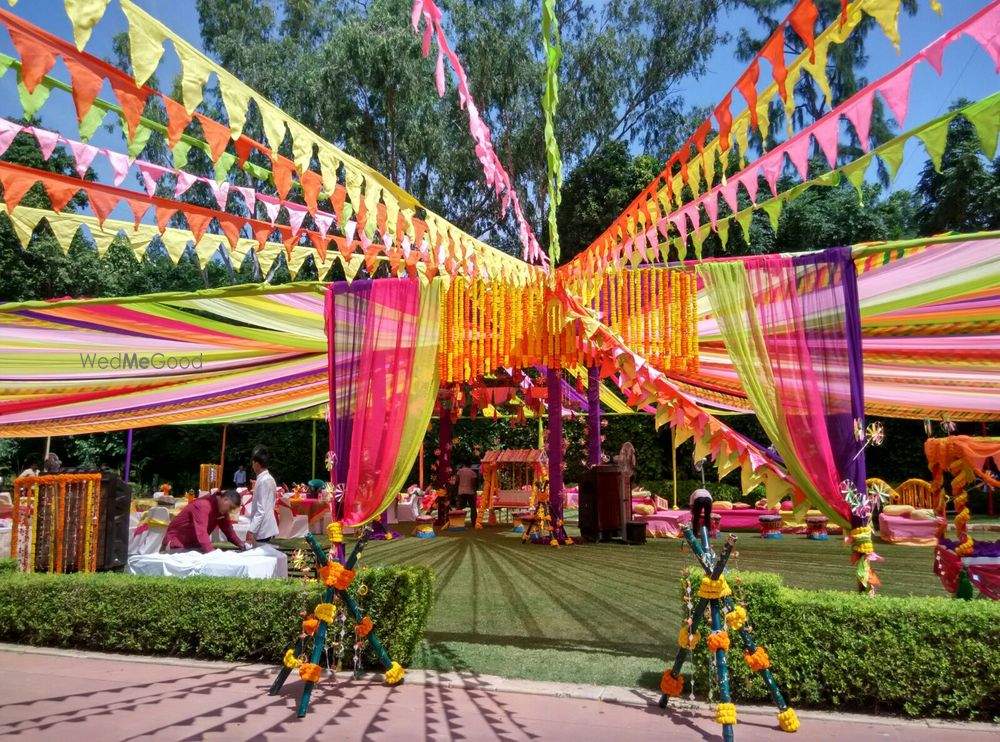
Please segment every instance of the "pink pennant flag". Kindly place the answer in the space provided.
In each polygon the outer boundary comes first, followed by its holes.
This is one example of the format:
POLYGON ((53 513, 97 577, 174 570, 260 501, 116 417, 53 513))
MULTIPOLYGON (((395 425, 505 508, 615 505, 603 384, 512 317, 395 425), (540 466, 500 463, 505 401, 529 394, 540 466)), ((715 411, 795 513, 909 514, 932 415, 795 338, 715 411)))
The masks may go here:
POLYGON ((697 231, 700 226, 700 214, 697 203, 691 203, 681 210, 682 215, 686 215, 691 223, 693 231, 697 231))
POLYGON ((435 70, 435 81, 436 87, 439 97, 444 97, 445 93, 444 59, 443 55, 439 47, 435 70))
POLYGON ((675 216, 670 217, 669 220, 677 230, 680 236, 682 242, 686 242, 688 229, 687 228, 687 220, 682 213, 675 216))
POLYGON ((656 225, 657 228, 664 239, 669 239, 669 233, 668 220, 665 216, 659 219, 656 225))
POLYGON ((777 197, 776 184, 783 167, 784 157, 784 151, 782 147, 774 150, 763 158, 760 165, 760 170, 771 191, 773 196, 777 197))
POLYGON ((47 162, 59 141, 60 137, 58 133, 45 130, 33 127, 28 127, 28 129, 35 137, 39 145, 44 160, 47 162))
POLYGON ((306 209, 287 202, 284 204, 289 216, 289 223, 294 233, 300 232, 303 221, 308 212, 306 209))
POLYGON ((918 56, 924 58, 932 67, 940 78, 943 73, 943 55, 946 48, 953 40, 951 34, 946 34, 922 50, 918 56))
POLYGON ((992 9, 964 28, 962 32, 977 41, 992 58, 997 72, 1000 73, 1000 5, 994 4, 992 9))
POLYGON ((804 181, 808 179, 808 164, 810 145, 810 136, 800 134, 787 142, 784 147, 785 153, 804 181))
POLYGON ((713 231, 717 231, 718 201, 718 190, 712 190, 702 199, 702 203, 710 220, 713 231))
POLYGON ((357 225, 356 221, 352 219, 346 224, 344 232, 347 244, 350 245, 353 243, 357 225))
POLYGON ((0 119, 0 156, 6 152, 13 140, 21 130, 21 126, 5 119, 0 119))
POLYGON ((257 195, 254 189, 248 187, 236 186, 235 190, 240 193, 243 198, 251 218, 253 218, 255 214, 255 210, 257 195))
POLYGON ((322 236, 325 238, 334 221, 334 216, 325 212, 318 212, 314 216, 314 220, 316 223, 322 236))
POLYGON ((752 204, 756 204, 756 200, 759 182, 758 181, 758 174, 755 167, 752 171, 740 177, 739 181, 747 192, 750 198, 752 204))
POLYGON ((172 172, 163 167, 144 161, 136 161, 137 166, 141 175, 148 196, 154 196, 159 179, 167 172, 172 172))
POLYGON ((838 154, 838 146, 840 130, 840 124, 839 115, 831 115, 817 124, 812 130, 811 133, 816 142, 824 154, 831 168, 835 168, 838 154))
POLYGON ((634 242, 632 238, 628 238, 625 242, 622 249, 623 254, 626 259, 630 258, 633 252, 633 246, 634 242))
MULTIPOLYGON (((404 233, 400 245, 403 255, 404 260, 409 257, 411 250, 411 244, 409 236, 404 233)), ((324 236, 325 236, 325 231, 323 232, 324 236)))
POLYGON ((230 185, 228 181, 225 181, 220 184, 215 182, 214 180, 208 179, 208 184, 212 193, 215 198, 220 210, 225 211, 230 189, 230 185))
POLYGON ((656 228, 652 226, 646 231, 646 238, 647 242, 650 247, 655 247, 657 243, 656 232, 656 228))
POLYGON ((100 150, 98 148, 91 145, 73 141, 70 141, 69 144, 74 156, 76 163, 76 169, 78 174, 81 179, 85 177, 88 170, 95 157, 100 150))
POLYGON ((873 92, 869 91, 860 95, 856 101, 844 108, 843 113, 853 125, 863 150, 867 152, 870 147, 869 140, 870 124, 873 105, 873 92))
POLYGON ((184 171, 177 171, 177 180, 174 194, 177 199, 184 194, 198 179, 197 177, 184 171))
POLYGON ((896 71, 892 78, 881 85, 878 90, 895 117, 898 125, 902 129, 908 110, 910 88, 915 64, 910 64, 896 71))
POLYGON ((721 187, 721 193, 725 201, 731 210, 735 213, 738 209, 737 191, 739 183, 738 178, 734 178, 727 180, 726 184, 721 187))
POLYGON ((281 205, 280 201, 272 197, 261 194, 258 194, 257 199, 259 202, 263 203, 269 220, 272 224, 276 221, 281 205))
POLYGON ((109 162, 114 173, 114 177, 113 182, 116 187, 122 183, 126 176, 130 167, 129 159, 127 155, 109 150, 103 150, 109 162))

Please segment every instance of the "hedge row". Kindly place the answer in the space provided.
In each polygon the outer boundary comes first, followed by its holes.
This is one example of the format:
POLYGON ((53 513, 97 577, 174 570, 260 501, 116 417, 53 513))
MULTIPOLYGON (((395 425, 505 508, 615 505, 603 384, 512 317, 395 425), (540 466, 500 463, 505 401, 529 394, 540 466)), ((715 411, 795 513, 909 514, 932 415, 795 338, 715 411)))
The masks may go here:
MULTIPOLYGON (((917 598, 869 597, 830 591, 807 591, 784 587, 780 577, 772 574, 744 574, 742 586, 755 639, 768 650, 777 682, 792 705, 908 715, 993 720, 1000 716, 1000 603, 983 599, 969 601, 932 597, 917 598)), ((748 671, 736 641, 731 651, 732 687, 736 701, 770 702, 762 681, 748 671)), ((704 690, 709 664, 704 640, 695 652, 696 686, 704 690)))
MULTIPOLYGON (((33 645, 65 647, 113 652, 181 656, 238 661, 277 662, 300 631, 300 610, 311 610, 323 595, 320 587, 314 584, 304 589, 302 582, 199 577, 183 579, 164 577, 141 577, 110 573, 65 575, 3 573, 0 569, 0 640, 33 645)), ((395 660, 408 665, 425 630, 433 597, 432 574, 427 567, 374 567, 360 572, 351 590, 373 620, 378 636, 395 660), (355 593, 362 582, 368 586, 368 594, 360 599, 355 593)), ((378 666, 370 650, 365 658, 370 667, 378 666)))

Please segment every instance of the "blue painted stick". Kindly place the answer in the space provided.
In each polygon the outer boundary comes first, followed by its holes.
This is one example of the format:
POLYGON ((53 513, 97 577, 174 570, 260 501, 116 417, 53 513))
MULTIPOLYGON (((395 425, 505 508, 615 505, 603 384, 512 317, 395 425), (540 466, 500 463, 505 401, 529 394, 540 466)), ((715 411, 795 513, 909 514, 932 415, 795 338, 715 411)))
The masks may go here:
MULTIPOLYGON (((731 703, 729 676, 725 650, 718 648, 715 653, 720 689, 720 703, 731 703)), ((713 632, 722 631, 722 620, 720 600, 713 598, 710 602, 713 632)), ((734 738, 733 724, 723 724, 723 742, 733 742, 734 738)))

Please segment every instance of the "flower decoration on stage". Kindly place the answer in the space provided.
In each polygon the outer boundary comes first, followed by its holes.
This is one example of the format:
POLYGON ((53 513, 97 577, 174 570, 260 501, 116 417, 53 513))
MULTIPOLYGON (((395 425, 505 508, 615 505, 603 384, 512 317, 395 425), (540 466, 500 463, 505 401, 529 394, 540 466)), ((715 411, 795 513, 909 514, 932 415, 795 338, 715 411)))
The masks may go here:
POLYGON ((865 432, 863 420, 859 418, 854 418, 854 437, 859 443, 865 441, 865 432))
POLYGON ((291 555, 290 564, 293 570, 300 571, 305 570, 307 563, 307 558, 303 549, 295 549, 291 555))
POLYGON ((717 579, 713 579, 707 576, 702 578, 698 593, 699 597, 707 600, 716 599, 731 595, 731 590, 723 574, 717 579))
POLYGON ((953 435, 956 429, 956 425, 955 424, 948 415, 945 415, 940 423, 942 431, 947 435, 953 435))
POLYGON ((387 684, 391 686, 400 683, 405 675, 405 671, 398 662, 393 661, 389 670, 385 671, 385 679, 387 684))
POLYGON ((800 726, 796 713, 790 706, 777 715, 780 729, 785 732, 790 733, 796 732, 800 726))

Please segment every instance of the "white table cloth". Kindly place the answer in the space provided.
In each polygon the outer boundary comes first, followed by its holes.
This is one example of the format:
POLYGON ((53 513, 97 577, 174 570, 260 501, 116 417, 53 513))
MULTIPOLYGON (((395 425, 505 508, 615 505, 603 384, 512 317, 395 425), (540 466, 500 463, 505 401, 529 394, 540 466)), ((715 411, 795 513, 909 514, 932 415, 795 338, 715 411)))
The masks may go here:
MULTIPOLYGON (((7 558, 11 556, 12 540, 12 527, 9 525, 2 525, 0 528, 0 558, 7 558)), ((10 523, 10 521, 3 521, 6 523, 10 523)))
POLYGON ((129 574, 179 577, 198 576, 239 577, 254 579, 280 578, 287 577, 287 557, 281 552, 267 544, 242 552, 232 550, 216 550, 207 554, 196 551, 188 551, 169 554, 134 555, 129 557, 127 568, 129 574))

